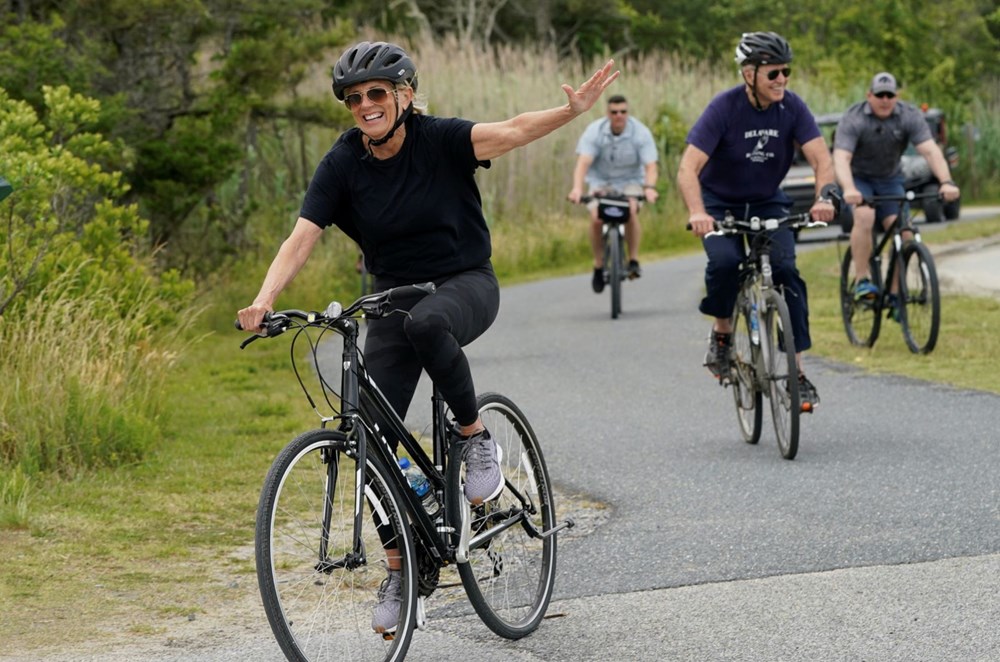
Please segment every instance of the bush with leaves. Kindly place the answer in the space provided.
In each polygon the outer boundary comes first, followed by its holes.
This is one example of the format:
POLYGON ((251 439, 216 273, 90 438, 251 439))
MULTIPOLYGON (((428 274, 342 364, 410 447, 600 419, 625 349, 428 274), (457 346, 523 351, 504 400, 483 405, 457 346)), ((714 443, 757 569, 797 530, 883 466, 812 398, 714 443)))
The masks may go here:
POLYGON ((152 251, 147 241, 147 224, 134 207, 118 203, 128 190, 119 168, 130 164, 130 151, 91 130, 101 112, 98 101, 71 93, 67 87, 42 87, 45 111, 41 117, 25 102, 14 100, 0 87, 0 171, 15 191, 0 204, 0 326, 0 370, 7 382, 0 394, 0 464, 19 465, 29 473, 40 471, 74 472, 77 468, 137 461, 158 438, 158 386, 173 357, 172 345, 190 310, 194 285, 173 273, 157 274, 153 268, 152 251))

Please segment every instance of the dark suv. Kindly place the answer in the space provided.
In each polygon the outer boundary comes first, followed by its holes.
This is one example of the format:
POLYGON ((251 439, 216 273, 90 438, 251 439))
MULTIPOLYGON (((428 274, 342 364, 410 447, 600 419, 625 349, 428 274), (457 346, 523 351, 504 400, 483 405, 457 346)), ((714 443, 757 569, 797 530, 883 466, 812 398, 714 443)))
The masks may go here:
MULTIPOLYGON (((793 164, 782 184, 782 188, 793 201, 792 213, 807 212, 813 202, 815 194, 815 178, 812 169, 802 154, 797 150, 793 164)), ((905 190, 920 193, 937 191, 939 185, 924 157, 909 144, 901 159, 905 190)), ((947 126, 944 112, 936 108, 924 108, 923 112, 935 142, 940 146, 953 172, 958 163, 957 149, 947 144, 947 126)), ((945 203, 935 198, 912 201, 911 206, 922 208, 927 221, 932 223, 959 218, 960 201, 945 203)), ((832 150, 834 134, 842 113, 831 113, 815 117, 825 140, 832 150)), ((845 232, 849 232, 853 222, 851 210, 845 207, 837 219, 845 232)))

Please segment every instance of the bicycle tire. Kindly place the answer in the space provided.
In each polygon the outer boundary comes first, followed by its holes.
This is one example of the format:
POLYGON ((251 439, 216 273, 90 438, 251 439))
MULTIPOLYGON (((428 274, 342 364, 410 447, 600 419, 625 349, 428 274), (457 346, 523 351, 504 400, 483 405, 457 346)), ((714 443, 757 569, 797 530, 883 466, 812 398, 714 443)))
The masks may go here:
MULTIPOLYGON (((501 465, 506 485, 497 498, 472 508, 472 541, 494 529, 496 535, 482 544, 470 546, 468 563, 458 563, 460 577, 473 608, 487 627, 499 636, 509 639, 520 639, 536 630, 544 616, 553 592, 556 563, 556 535, 539 539, 528 534, 531 527, 540 532, 550 531, 554 527, 555 509, 547 467, 535 434, 521 410, 509 399, 497 393, 479 395, 477 402, 481 418, 502 452, 501 465)), ((459 510, 466 504, 463 490, 465 467, 460 457, 460 448, 454 447, 448 471, 449 506, 452 521, 459 521, 459 510)))
POLYGON ((761 319, 762 341, 766 366, 772 420, 779 449, 783 458, 790 460, 796 456, 799 443, 799 429, 801 406, 795 348, 789 312, 783 296, 776 290, 768 290, 765 295, 767 308, 761 319))
MULTIPOLYGON (((876 296, 874 301, 870 303, 855 301, 854 294, 857 278, 851 250, 849 246, 841 264, 840 293, 841 314, 848 340, 856 346, 872 347, 877 340, 880 332, 882 305, 882 296, 876 296)), ((873 259, 869 266, 869 279, 882 292, 882 275, 877 263, 873 259)))
POLYGON ((622 308, 622 283, 624 276, 622 258, 621 236, 617 227, 610 225, 607 235, 608 246, 605 265, 608 272, 609 283, 611 287, 611 319, 617 319, 620 315, 622 308))
POLYGON ((255 533, 256 566, 260 593, 271 629, 287 659, 297 662, 349 659, 353 660, 397 662, 405 658, 416 624, 417 587, 411 530, 398 491, 387 471, 375 457, 369 455, 366 470, 367 515, 363 517, 362 539, 366 562, 353 569, 320 567, 322 531, 328 530, 327 560, 343 559, 345 551, 353 549, 356 461, 345 453, 350 443, 340 431, 321 429, 305 433, 290 442, 275 459, 265 479, 258 506, 255 533), (400 551, 402 587, 399 622, 394 636, 389 640, 371 630, 371 619, 379 588, 385 576, 386 553, 373 521, 376 515, 386 524, 400 551))
POLYGON ((937 341, 940 325, 940 299, 939 284, 935 265, 929 249, 922 243, 915 241, 909 241, 903 246, 899 264, 900 270, 900 322, 905 341, 911 352, 927 354, 933 351, 937 341))
POLYGON ((731 383, 740 431, 745 442, 751 444, 758 444, 761 435, 763 412, 762 404, 763 396, 758 386, 756 365, 759 352, 759 344, 752 342, 752 327, 750 315, 750 303, 745 290, 740 292, 734 311, 733 324, 733 339, 731 369, 731 383))

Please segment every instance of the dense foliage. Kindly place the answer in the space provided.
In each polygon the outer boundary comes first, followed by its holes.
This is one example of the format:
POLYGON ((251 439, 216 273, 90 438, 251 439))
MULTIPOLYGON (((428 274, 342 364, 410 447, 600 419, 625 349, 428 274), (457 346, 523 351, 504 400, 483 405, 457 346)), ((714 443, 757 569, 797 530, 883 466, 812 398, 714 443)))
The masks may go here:
POLYGON ((660 50, 720 65, 729 63, 736 36, 746 30, 779 29, 793 41, 798 66, 820 72, 831 89, 845 95, 876 70, 891 69, 910 88, 911 97, 944 107, 961 120, 983 82, 1000 75, 1000 5, 994 0, 873 0, 865 3, 824 0, 805 4, 783 0, 722 0, 708 4, 693 0, 437 0, 295 0, 276 4, 261 0, 99 0, 83 3, 71 0, 9 0, 1 6, 0 84, 12 96, 42 110, 41 85, 62 85, 102 101, 101 130, 129 146, 135 158, 123 173, 130 186, 129 197, 149 220, 150 241, 161 246, 159 260, 196 274, 211 271, 254 243, 246 237, 246 220, 261 203, 254 190, 253 172, 260 159, 262 133, 281 137, 291 190, 298 191, 311 172, 306 125, 344 126, 349 119, 343 109, 325 99, 301 94, 309 75, 326 76, 334 52, 371 26, 382 34, 406 34, 416 45, 452 36, 457 43, 489 47, 548 45, 561 58, 586 62, 599 53, 611 53, 620 59, 660 50))

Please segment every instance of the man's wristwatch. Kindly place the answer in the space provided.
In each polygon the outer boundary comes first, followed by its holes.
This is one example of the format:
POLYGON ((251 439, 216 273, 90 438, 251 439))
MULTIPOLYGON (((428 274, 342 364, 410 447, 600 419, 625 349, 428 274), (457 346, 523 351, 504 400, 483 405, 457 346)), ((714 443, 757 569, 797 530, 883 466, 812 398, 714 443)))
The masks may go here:
POLYGON ((643 187, 643 189, 650 189, 655 190, 656 188, 657 187, 653 184, 644 184, 643 187))
POLYGON ((941 182, 941 185, 948 185, 957 186, 954 181, 949 179, 950 180, 948 180, 941 182))

